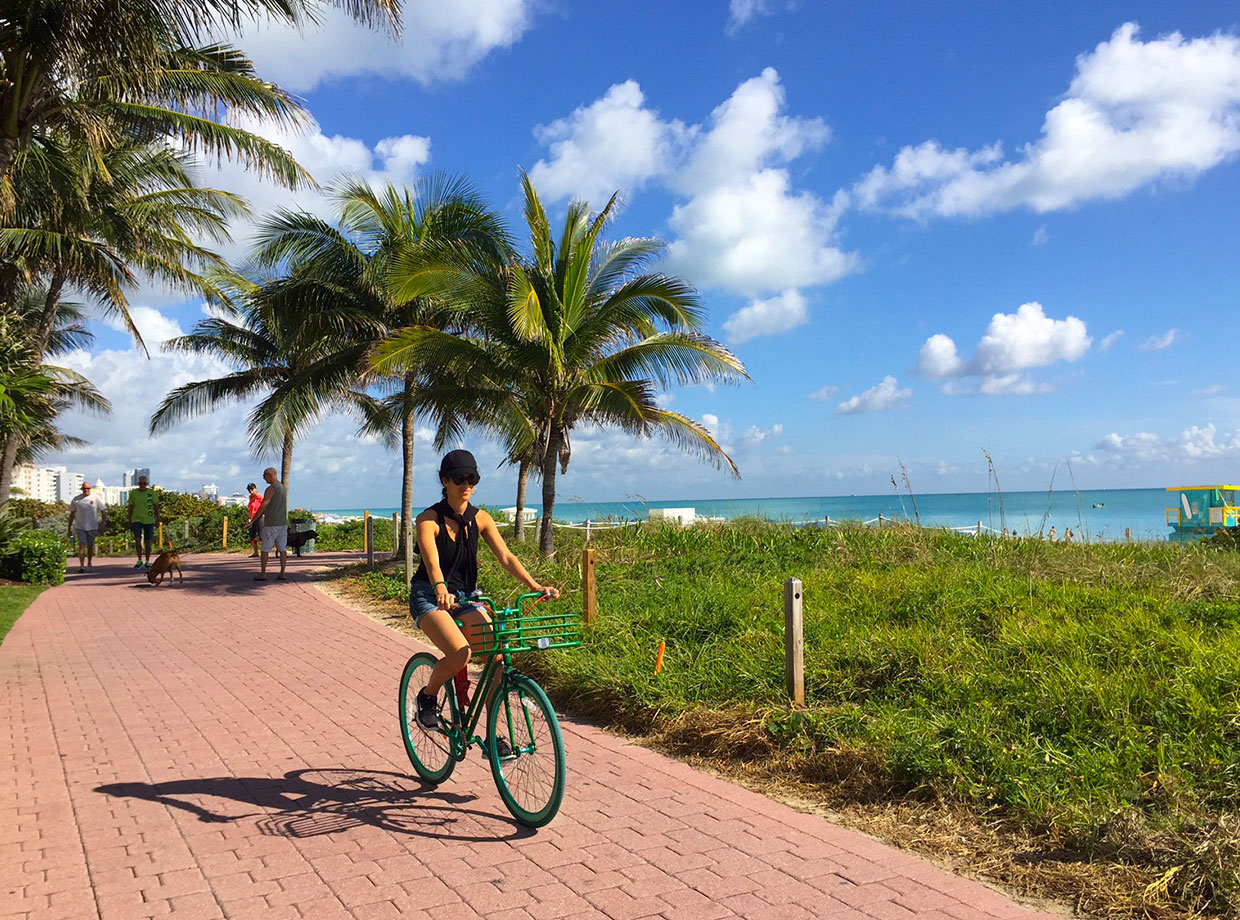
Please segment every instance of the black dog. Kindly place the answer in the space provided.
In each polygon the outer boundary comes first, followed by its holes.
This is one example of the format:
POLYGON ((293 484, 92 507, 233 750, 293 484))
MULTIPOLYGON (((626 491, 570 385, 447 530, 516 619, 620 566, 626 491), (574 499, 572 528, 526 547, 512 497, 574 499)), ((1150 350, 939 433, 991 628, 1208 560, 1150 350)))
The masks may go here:
POLYGON ((317 532, 313 530, 295 533, 289 533, 287 536, 287 547, 295 552, 296 557, 301 557, 301 550, 309 540, 317 539, 317 532))

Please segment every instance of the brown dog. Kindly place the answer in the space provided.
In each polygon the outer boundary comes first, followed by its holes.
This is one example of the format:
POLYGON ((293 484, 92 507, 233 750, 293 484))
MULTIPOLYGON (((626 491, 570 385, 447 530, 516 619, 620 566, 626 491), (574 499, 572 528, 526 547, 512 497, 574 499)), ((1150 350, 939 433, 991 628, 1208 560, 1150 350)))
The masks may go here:
POLYGON ((183 583, 183 575, 180 565, 179 556, 175 550, 170 548, 161 552, 154 561, 151 568, 146 574, 149 582, 153 585, 161 584, 166 574, 171 584, 173 568, 183 583))

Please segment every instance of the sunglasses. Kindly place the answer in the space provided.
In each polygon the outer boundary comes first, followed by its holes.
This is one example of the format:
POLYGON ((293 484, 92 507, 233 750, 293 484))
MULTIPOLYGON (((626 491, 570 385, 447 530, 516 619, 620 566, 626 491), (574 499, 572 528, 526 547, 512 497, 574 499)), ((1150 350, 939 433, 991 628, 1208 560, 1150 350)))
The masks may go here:
POLYGON ((474 472, 473 474, 455 475, 450 477, 451 481, 458 486, 467 483, 472 486, 476 486, 480 481, 480 476, 474 472))

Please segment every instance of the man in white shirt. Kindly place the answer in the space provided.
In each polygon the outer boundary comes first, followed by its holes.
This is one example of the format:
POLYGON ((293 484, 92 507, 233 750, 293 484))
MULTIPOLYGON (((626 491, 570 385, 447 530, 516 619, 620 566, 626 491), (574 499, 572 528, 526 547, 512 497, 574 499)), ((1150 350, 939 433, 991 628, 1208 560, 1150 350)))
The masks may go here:
POLYGON ((101 496, 92 494, 92 483, 84 480, 81 487, 81 494, 74 497, 70 504, 68 527, 70 533, 76 532, 79 560, 79 574, 91 569, 96 536, 105 524, 105 503, 101 496))

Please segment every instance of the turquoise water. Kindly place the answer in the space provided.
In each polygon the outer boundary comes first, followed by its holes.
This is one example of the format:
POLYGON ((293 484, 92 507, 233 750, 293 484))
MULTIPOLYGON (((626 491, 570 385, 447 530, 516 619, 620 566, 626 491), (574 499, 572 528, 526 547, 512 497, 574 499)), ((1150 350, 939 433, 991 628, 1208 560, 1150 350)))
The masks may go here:
MULTIPOLYGON (((753 517, 791 523, 821 523, 827 515, 834 521, 872 521, 881 514, 885 519, 919 521, 926 527, 975 528, 979 522, 988 529, 1026 535, 1048 532, 1053 525, 1060 537, 1070 527, 1077 539, 1096 541, 1124 540, 1127 528, 1135 540, 1165 540, 1169 529, 1164 522, 1164 510, 1175 498, 1161 489, 1131 489, 1054 492, 966 493, 917 495, 915 502, 908 496, 885 495, 742 499, 689 499, 673 501, 577 502, 556 503, 554 514, 557 521, 570 522, 647 519, 649 508, 693 507, 698 516, 724 518, 753 517)), ((390 516, 397 508, 323 509, 320 513, 342 516, 359 516, 367 509, 374 515, 390 516)))

